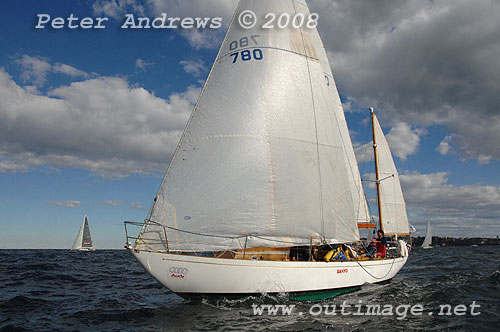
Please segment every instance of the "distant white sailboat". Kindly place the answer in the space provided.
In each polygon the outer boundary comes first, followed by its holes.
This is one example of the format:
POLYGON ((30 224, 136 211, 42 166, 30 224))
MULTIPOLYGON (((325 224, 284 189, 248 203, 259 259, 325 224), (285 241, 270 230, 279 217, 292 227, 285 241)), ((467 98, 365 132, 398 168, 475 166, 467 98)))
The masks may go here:
POLYGON ((427 249, 432 248, 432 232, 430 222, 431 221, 427 220, 427 224, 426 235, 424 240, 422 244, 422 248, 427 249))
MULTIPOLYGON (((258 26, 243 30, 235 18, 231 24, 165 176, 148 217, 144 223, 125 222, 125 226, 132 224, 139 225, 142 230, 137 237, 130 237, 126 227, 127 248, 150 274, 175 293, 186 298, 221 296, 237 296, 285 293, 294 299, 312 299, 330 296, 357 289, 363 284, 384 282, 394 277, 407 261, 409 253, 404 237, 410 235, 405 206, 398 175, 388 145, 378 121, 372 109, 380 226, 390 238, 390 255, 377 259, 353 255, 347 261, 327 261, 313 253, 330 250, 344 244, 363 249, 358 228, 375 227, 370 221, 359 171, 341 103, 324 47, 315 26, 263 29, 258 26)), ((251 9, 260 19, 268 13, 287 15, 296 23, 312 17, 305 0, 241 0, 236 10, 234 18, 251 9)))
POLYGON ((81 227, 72 247, 72 250, 87 251, 95 251, 95 249, 92 242, 89 224, 87 218, 87 216, 85 216, 81 227))

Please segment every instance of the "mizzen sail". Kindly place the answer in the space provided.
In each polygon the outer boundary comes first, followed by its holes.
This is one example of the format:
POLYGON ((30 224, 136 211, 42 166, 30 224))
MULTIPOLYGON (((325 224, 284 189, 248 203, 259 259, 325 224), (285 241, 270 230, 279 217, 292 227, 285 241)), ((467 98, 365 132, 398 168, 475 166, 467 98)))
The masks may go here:
POLYGON ((387 142, 377 118, 375 114, 372 114, 373 118, 374 135, 376 144, 376 150, 378 163, 377 172, 377 178, 379 182, 380 194, 379 198, 380 202, 380 215, 382 228, 386 235, 405 235, 409 234, 409 227, 406 210, 406 206, 400 184, 399 175, 396 168, 387 142))

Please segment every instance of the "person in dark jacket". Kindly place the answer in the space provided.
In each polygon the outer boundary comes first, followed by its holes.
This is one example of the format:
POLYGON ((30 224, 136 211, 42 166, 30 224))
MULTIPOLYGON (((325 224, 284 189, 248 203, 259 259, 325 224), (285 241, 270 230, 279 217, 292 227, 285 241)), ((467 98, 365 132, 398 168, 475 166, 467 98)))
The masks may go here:
POLYGON ((373 238, 367 248, 368 255, 372 257, 376 256, 384 258, 387 250, 387 239, 384 235, 384 233, 382 230, 378 230, 377 233, 377 238, 373 238))

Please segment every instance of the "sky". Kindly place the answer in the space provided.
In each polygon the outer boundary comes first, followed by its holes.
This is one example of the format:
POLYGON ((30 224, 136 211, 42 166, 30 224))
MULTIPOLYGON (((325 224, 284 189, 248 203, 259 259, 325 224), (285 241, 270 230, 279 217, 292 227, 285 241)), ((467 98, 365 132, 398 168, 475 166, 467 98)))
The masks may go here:
MULTIPOLYGON (((78 0, 2 1, 0 15, 0 248, 70 248, 87 214, 96 248, 122 248, 125 241, 123 220, 141 221, 145 218, 218 50, 237 4, 236 0, 78 0), (121 29, 127 15, 155 18, 166 12, 169 17, 208 17, 222 19, 219 29, 121 29), (83 28, 97 24, 96 18, 103 18, 103 28, 83 28), (70 24, 66 19, 72 14, 79 19, 70 24)), ((325 45, 340 94, 363 178, 370 178, 373 173, 370 145, 371 134, 368 106, 374 106, 390 145, 399 171, 410 221, 416 228, 415 236, 424 236, 426 219, 431 219, 434 236, 474 236, 491 237, 500 235, 500 38, 500 2, 483 0, 417 0, 391 1, 307 0, 311 11, 319 14, 318 29, 325 45)))

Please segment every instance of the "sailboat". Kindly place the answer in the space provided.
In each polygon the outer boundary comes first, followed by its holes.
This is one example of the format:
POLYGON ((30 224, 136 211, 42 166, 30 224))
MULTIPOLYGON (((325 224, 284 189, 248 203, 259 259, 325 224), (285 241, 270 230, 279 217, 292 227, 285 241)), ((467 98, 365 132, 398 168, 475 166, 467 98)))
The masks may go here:
POLYGON ((422 244, 422 248, 427 249, 432 248, 432 232, 430 222, 431 221, 427 220, 427 226, 425 238, 422 244))
POLYGON ((73 244, 72 249, 72 250, 87 251, 95 251, 95 249, 92 242, 89 224, 88 221, 87 216, 85 216, 82 224, 78 234, 73 244))
POLYGON ((359 229, 372 227, 358 167, 339 96, 324 47, 315 26, 263 29, 258 26, 242 29, 237 18, 250 9, 260 19, 268 13, 279 13, 305 22, 312 18, 305 0, 255 1, 241 0, 208 77, 174 154, 147 218, 144 222, 125 221, 126 247, 148 272, 173 292, 185 298, 226 297, 267 294, 287 294, 290 298, 299 300, 328 297, 358 289, 361 285, 384 282, 393 278, 406 262, 410 248, 404 240, 409 234, 408 222, 398 174, 376 115, 372 112, 377 164, 377 185, 379 196, 379 227, 392 239, 387 257, 375 259, 362 254, 364 245, 360 238, 359 229), (325 262, 323 254, 336 247, 351 251, 350 260, 325 262), (140 227, 138 236, 130 235, 128 229, 133 225, 140 227))

